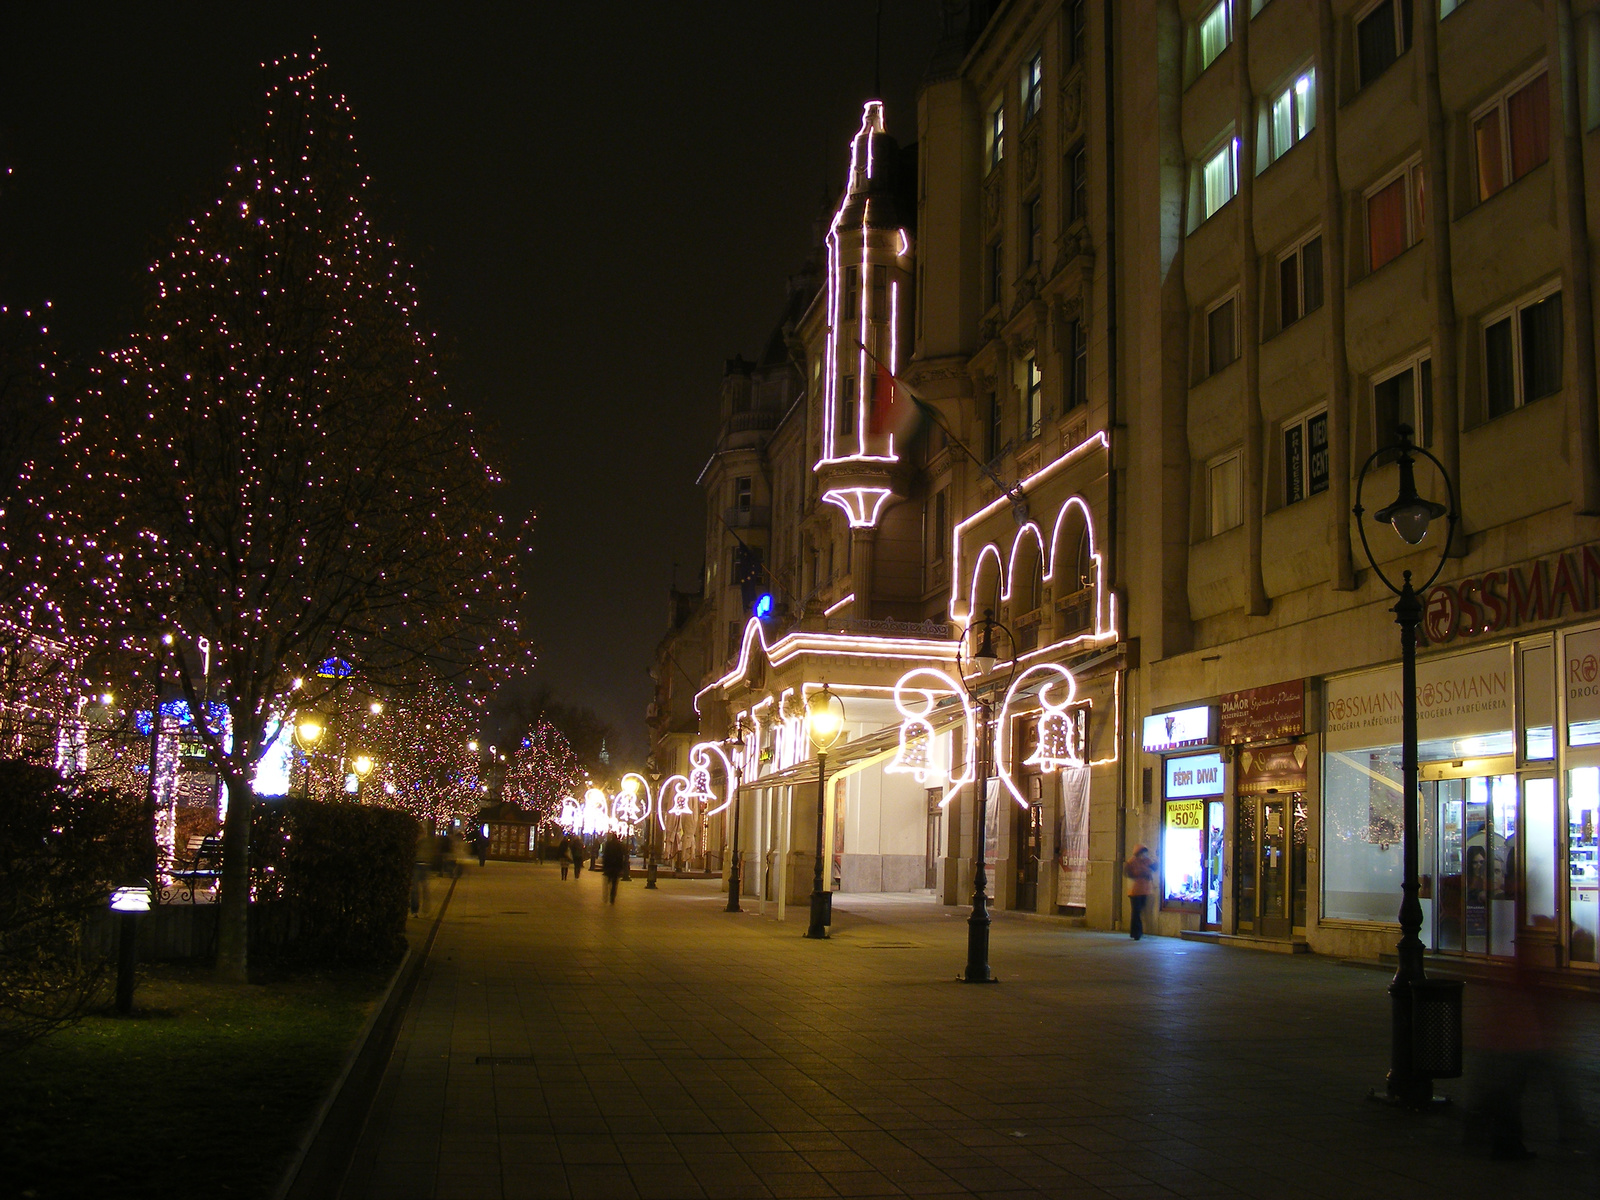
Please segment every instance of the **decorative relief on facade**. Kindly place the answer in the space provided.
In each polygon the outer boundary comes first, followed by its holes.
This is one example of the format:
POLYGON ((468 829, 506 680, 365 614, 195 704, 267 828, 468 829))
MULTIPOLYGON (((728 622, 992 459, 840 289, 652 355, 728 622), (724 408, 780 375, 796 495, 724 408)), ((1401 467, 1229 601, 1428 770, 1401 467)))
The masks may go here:
POLYGON ((1093 262, 1094 254, 1092 235, 1085 223, 1062 235, 1057 244, 1057 256, 1051 272, 1052 276, 1066 269, 1077 259, 1083 258, 1085 269, 1093 262))
POLYGON ((1004 195, 1003 172, 995 169, 983 186, 983 207, 984 225, 986 232, 991 231, 998 227, 1001 219, 1004 195))
POLYGON ((1033 185, 1038 176, 1040 139, 1040 127, 1042 122, 1035 120, 1024 129, 1020 144, 1019 160, 1020 174, 1020 185, 1025 190, 1033 185))
POLYGON ((1072 75, 1064 82, 1061 93, 1062 136, 1066 139, 1077 132, 1083 117, 1083 73, 1079 72, 1072 75))

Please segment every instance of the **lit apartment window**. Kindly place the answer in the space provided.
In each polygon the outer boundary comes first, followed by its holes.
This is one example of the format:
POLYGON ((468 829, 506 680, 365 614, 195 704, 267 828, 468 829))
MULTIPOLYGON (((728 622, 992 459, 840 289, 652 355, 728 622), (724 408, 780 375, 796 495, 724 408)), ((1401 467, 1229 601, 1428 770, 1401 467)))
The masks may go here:
POLYGON ((1493 418, 1560 390, 1563 370, 1563 329, 1562 298, 1558 287, 1552 287, 1523 299, 1483 321, 1483 344, 1486 414, 1493 418))
POLYGON ((837 409, 838 423, 836 436, 851 437, 856 434, 855 406, 856 396, 856 376, 846 375, 842 377, 837 409))
POLYGON ((1366 195, 1369 269, 1376 270, 1394 259, 1423 236, 1426 207, 1420 158, 1409 163, 1371 189, 1366 195))
POLYGON ((1212 460, 1207 467, 1207 476, 1209 507, 1209 536, 1215 536, 1242 524, 1241 458, 1238 451, 1232 451, 1212 460))
POLYGON ((1374 449, 1392 445, 1398 441, 1398 429, 1403 424, 1411 430, 1414 444, 1428 447, 1433 441, 1432 359, 1425 354, 1387 368, 1377 374, 1372 386, 1374 449))
POLYGON ((1306 137, 1315 126, 1316 112, 1316 83, 1314 68, 1296 77, 1272 102, 1270 126, 1271 137, 1270 158, 1274 161, 1300 140, 1306 137))
POLYGON ((1024 363, 1023 370, 1024 376, 1023 417, 1024 441, 1039 437, 1042 431, 1042 375, 1036 356, 1029 354, 1024 363))
POLYGON ((1029 123, 1038 113, 1042 102, 1042 52, 1036 52, 1027 62, 1022 69, 1020 90, 1023 98, 1023 124, 1029 123))
POLYGON ((1087 154, 1085 148, 1080 144, 1070 151, 1067 157, 1067 185, 1068 201, 1067 224, 1072 224, 1088 218, 1088 177, 1087 154))
POLYGON ((1067 7, 1067 20, 1070 33, 1069 42, 1069 66, 1083 61, 1086 51, 1086 0, 1069 0, 1067 7))
POLYGON ((985 156, 988 166, 991 170, 999 165, 1004 156, 1004 136, 1005 130, 1003 97, 996 99, 988 114, 985 126, 985 156))
POLYGON ((1221 0, 1200 19, 1198 30, 1202 71, 1208 68, 1231 42, 1232 30, 1232 0, 1221 0))
POLYGON ((1074 319, 1066 323, 1065 342, 1070 367, 1066 381, 1067 387, 1063 408, 1066 412, 1087 403, 1087 349, 1086 338, 1081 320, 1074 319))
POLYGON ((1323 259, 1320 232, 1303 240, 1279 260, 1280 314, 1280 327, 1285 328, 1312 312, 1320 308, 1323 302, 1323 259))
POLYGON ((1238 314, 1237 296, 1232 295, 1213 305, 1206 313, 1207 339, 1207 375, 1215 374, 1236 360, 1239 355, 1238 314))
POLYGON ((1004 281, 1003 276, 1003 252, 1001 243, 998 239, 989 246, 987 254, 988 260, 988 301, 991 306, 998 305, 1002 302, 1004 281))
POLYGON ((752 477, 736 477, 735 482, 735 509, 742 513, 750 512, 752 505, 752 477))
POLYGON ((1202 168, 1202 220, 1208 219, 1233 198, 1237 190, 1237 160, 1238 138, 1231 137, 1204 161, 1202 168))
POLYGON ((1283 432, 1285 503, 1291 504, 1328 489, 1329 459, 1327 417, 1325 409, 1301 416, 1285 424, 1283 432))
POLYGON ((1485 200, 1547 161, 1550 149, 1548 75, 1542 69, 1535 77, 1523 81, 1496 97, 1474 115, 1472 127, 1477 166, 1478 200, 1485 200))
POLYGON ((1026 202, 1024 206, 1025 226, 1024 230, 1027 261, 1030 266, 1042 262, 1044 241, 1042 197, 1036 196, 1026 202))
POLYGON ((1355 24, 1359 80, 1361 88, 1380 77, 1410 46, 1412 41, 1412 0, 1380 0, 1358 14, 1355 24))
POLYGON ((845 274, 843 305, 843 320, 854 320, 858 314, 860 279, 858 266, 852 265, 846 267, 845 274))

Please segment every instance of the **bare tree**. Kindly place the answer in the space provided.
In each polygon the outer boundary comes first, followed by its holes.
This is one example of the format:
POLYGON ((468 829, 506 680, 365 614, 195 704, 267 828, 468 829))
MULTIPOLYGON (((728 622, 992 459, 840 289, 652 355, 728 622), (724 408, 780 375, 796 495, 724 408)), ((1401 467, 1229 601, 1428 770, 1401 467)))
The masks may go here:
POLYGON ((159 656, 164 633, 177 633, 171 665, 230 797, 225 825, 218 968, 227 978, 246 978, 249 826, 253 774, 283 718, 320 703, 358 678, 370 686, 427 671, 485 686, 500 668, 528 658, 517 623, 519 534, 495 513, 497 476, 478 451, 469 414, 448 399, 434 363, 433 338, 421 328, 411 268, 370 222, 350 110, 326 85, 324 65, 316 51, 269 66, 265 114, 213 204, 185 225, 151 271, 153 290, 141 328, 100 369, 69 441, 88 494, 82 507, 99 559, 88 564, 107 601, 101 617, 112 635, 159 656), (198 670, 180 648, 203 637, 211 646, 210 698, 225 705, 231 729, 207 721, 198 670))

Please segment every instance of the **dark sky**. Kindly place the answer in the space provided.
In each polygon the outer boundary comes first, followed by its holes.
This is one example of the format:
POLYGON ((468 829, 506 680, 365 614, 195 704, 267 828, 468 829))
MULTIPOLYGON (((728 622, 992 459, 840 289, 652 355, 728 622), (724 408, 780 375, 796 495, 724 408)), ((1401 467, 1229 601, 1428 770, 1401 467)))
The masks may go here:
MULTIPOLYGON (((457 397, 496 422, 509 511, 537 510, 530 618, 542 654, 536 679, 616 725, 623 755, 641 754, 650 652, 664 630, 673 561, 686 584, 697 577, 703 553, 702 511, 694 481, 711 448, 723 360, 758 353, 783 304, 785 279, 804 259, 823 192, 839 188, 861 104, 873 90, 873 0, 750 0, 746 3, 303 4, 300 3, 7 4, 0 18, 0 166, 13 169, 0 194, 0 303, 54 302, 56 329, 79 355, 98 353, 121 337, 142 300, 143 274, 174 226, 216 196, 236 138, 258 111, 262 62, 321 40, 334 84, 349 96, 381 224, 420 267, 426 316, 454 351, 449 378, 457 397)), ((914 90, 936 42, 939 0, 883 0, 882 74, 889 126, 904 144, 915 138, 914 90)))

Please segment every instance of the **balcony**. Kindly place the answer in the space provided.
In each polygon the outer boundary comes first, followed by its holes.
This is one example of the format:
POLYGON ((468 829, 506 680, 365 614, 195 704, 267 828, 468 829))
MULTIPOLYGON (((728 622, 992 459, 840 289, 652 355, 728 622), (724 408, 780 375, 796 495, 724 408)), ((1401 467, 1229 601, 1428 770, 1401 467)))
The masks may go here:
POLYGON ((733 529, 765 528, 770 527, 771 511, 769 506, 754 506, 743 509, 732 507, 725 509, 722 515, 722 519, 726 527, 733 529))
POLYGON ((727 432, 732 433, 769 431, 775 429, 781 417, 781 411, 775 408, 766 408, 732 413, 728 419, 727 432))

